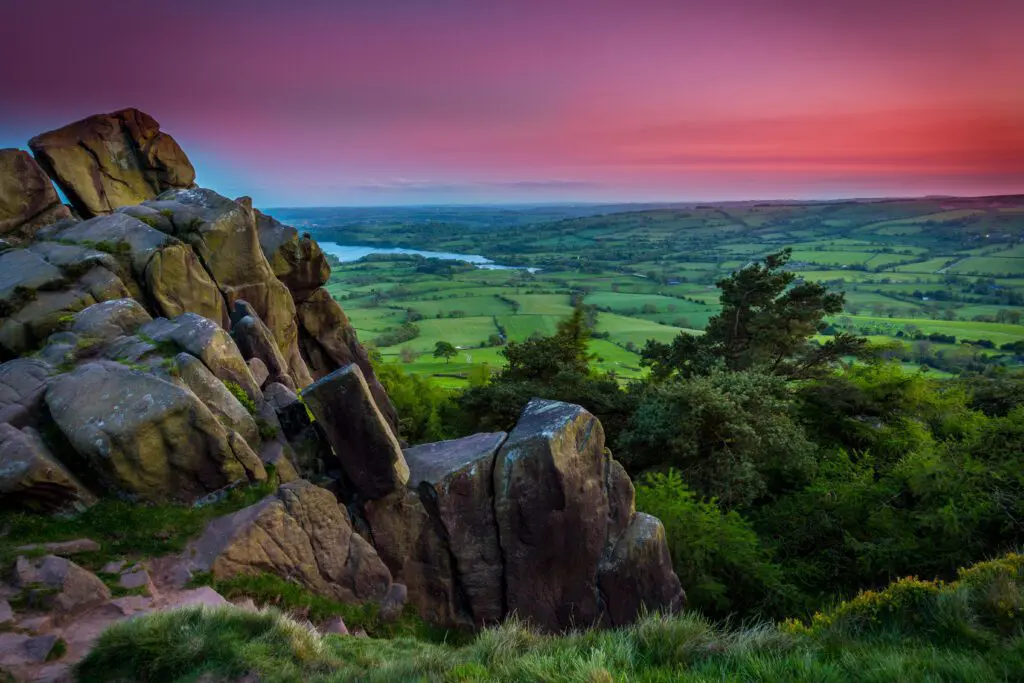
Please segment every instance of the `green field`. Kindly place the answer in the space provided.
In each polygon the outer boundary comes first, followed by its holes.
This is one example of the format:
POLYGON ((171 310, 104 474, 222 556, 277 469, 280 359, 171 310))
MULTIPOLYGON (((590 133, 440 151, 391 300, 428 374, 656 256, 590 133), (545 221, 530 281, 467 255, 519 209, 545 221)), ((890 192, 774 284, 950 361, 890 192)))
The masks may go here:
MULTIPOLYGON (((991 205, 984 199, 698 205, 642 210, 614 207, 573 208, 577 215, 554 221, 561 208, 527 217, 526 212, 460 209, 440 228, 433 214, 419 218, 416 209, 374 210, 396 219, 363 223, 344 219, 346 209, 339 209, 338 228, 319 209, 314 234, 319 241, 369 245, 377 244, 479 254, 505 265, 540 269, 532 274, 520 269, 495 270, 411 257, 370 257, 359 262, 335 263, 328 289, 343 305, 362 341, 377 346, 387 362, 403 362, 410 371, 432 375, 446 386, 462 386, 472 365, 501 366, 501 344, 551 334, 579 298, 596 313, 594 349, 597 369, 627 378, 641 375, 638 351, 649 339, 668 342, 683 329, 700 332, 718 309, 717 280, 783 247, 793 248, 791 267, 801 279, 820 281, 846 294, 846 311, 831 321, 843 329, 881 339, 909 341, 919 334, 988 341, 995 347, 1024 339, 1024 199, 1004 197, 991 205), (459 356, 447 363, 430 355, 438 340, 459 346, 459 356), (407 321, 415 325, 415 336, 395 341, 394 333, 407 321)), ((959 347, 941 342, 931 347, 952 358, 959 347)), ((293 208, 284 218, 303 226, 302 210, 293 208)), ((999 355, 999 348, 988 348, 987 356, 999 355)))

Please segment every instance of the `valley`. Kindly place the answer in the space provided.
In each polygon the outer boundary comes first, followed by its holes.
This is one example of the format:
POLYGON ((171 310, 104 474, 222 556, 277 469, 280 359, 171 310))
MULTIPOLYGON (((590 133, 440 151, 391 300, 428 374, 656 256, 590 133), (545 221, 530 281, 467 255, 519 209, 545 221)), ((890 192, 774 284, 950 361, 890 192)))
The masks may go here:
POLYGON ((597 319, 591 346, 596 368, 625 380, 643 376, 639 352, 648 338, 667 343, 683 330, 699 333, 718 310, 716 280, 767 254, 789 247, 793 250, 789 268, 805 280, 819 281, 846 294, 844 314, 832 317, 826 334, 849 331, 893 347, 885 353, 911 369, 924 367, 939 377, 981 371, 992 366, 1018 366, 1024 332, 1024 196, 1001 197, 819 202, 757 202, 643 207, 590 205, 591 215, 550 218, 587 209, 468 209, 304 209, 270 210, 273 215, 313 234, 323 244, 361 245, 363 250, 345 252, 350 257, 373 250, 401 248, 477 256, 509 269, 478 268, 466 262, 425 259, 412 254, 371 254, 359 260, 336 261, 327 288, 344 307, 362 341, 378 348, 384 359, 450 387, 465 386, 473 366, 501 367, 503 342, 550 334, 581 297, 597 319), (451 359, 432 357, 437 341, 451 342, 460 353, 451 359))

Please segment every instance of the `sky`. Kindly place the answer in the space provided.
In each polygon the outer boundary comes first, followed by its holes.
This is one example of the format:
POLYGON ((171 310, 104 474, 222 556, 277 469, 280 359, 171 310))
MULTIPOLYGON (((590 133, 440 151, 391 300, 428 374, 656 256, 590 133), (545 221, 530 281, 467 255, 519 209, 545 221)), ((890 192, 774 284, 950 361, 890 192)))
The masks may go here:
POLYGON ((623 202, 1024 193, 1024 0, 166 0, 0 0, 0 147, 24 147, 31 136, 94 113, 135 106, 151 114, 179 141, 197 169, 199 183, 229 196, 250 195, 259 206, 362 205, 512 202, 623 202))

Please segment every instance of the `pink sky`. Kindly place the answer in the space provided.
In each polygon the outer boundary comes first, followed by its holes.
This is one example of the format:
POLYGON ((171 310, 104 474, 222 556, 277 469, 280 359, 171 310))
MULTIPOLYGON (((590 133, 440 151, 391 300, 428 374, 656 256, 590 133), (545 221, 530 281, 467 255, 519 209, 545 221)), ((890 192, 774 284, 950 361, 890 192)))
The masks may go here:
POLYGON ((149 111, 177 138, 196 164, 200 182, 229 195, 251 194, 261 206, 509 201, 693 200, 1024 192, 1024 3, 1020 0, 587 0, 361 0, 223 1, 30 0, 5 11, 1 40, 0 146, 23 146, 30 135, 95 112, 133 106, 149 111))

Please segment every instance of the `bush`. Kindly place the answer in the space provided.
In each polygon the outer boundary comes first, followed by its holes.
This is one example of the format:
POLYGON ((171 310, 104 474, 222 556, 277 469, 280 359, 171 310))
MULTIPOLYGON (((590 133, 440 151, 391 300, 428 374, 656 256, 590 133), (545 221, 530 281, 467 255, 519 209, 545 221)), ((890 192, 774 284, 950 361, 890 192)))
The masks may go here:
POLYGON ((687 483, 703 496, 717 498, 725 508, 746 506, 760 499, 771 498, 807 482, 813 472, 815 448, 797 422, 791 418, 792 393, 783 378, 751 371, 738 372, 714 371, 707 375, 684 380, 673 379, 652 387, 644 394, 617 443, 619 458, 634 471, 652 467, 674 467, 679 469, 687 483))
POLYGON ((770 561, 769 555, 750 524, 736 511, 722 511, 714 500, 701 501, 688 489, 676 470, 644 476, 636 488, 636 509, 659 517, 664 525, 675 570, 687 594, 688 605, 698 609, 708 616, 723 617, 736 612, 779 614, 791 597, 792 589, 783 583, 781 568, 770 561))

